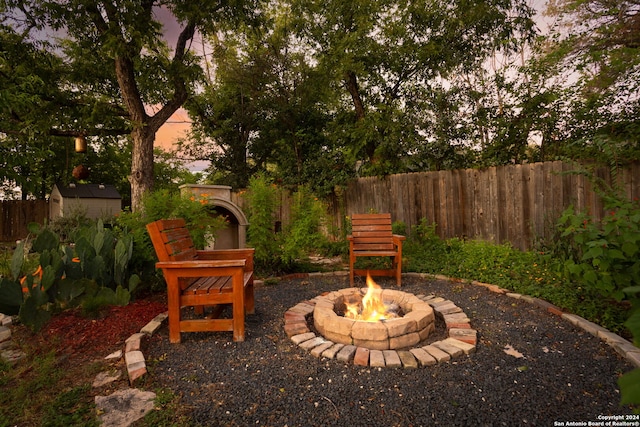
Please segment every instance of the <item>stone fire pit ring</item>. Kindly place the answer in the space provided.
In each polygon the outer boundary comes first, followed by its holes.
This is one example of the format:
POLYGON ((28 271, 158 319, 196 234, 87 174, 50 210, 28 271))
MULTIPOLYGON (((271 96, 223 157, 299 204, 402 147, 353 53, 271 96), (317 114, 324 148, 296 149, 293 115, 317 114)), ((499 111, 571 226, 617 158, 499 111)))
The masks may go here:
MULTIPOLYGON (((415 368, 429 366, 448 361, 454 358, 475 353, 477 344, 477 331, 471 328, 471 321, 464 312, 451 301, 435 295, 417 295, 391 290, 382 290, 386 301, 399 299, 406 317, 413 312, 408 321, 398 323, 411 329, 414 318, 427 323, 421 333, 418 329, 419 320, 415 320, 417 331, 403 334, 405 342, 411 342, 414 333, 423 334, 432 332, 434 323, 428 321, 436 316, 443 320, 446 328, 447 338, 426 344, 422 341, 402 348, 376 349, 369 348, 371 338, 358 341, 353 336, 355 326, 351 327, 352 340, 345 339, 348 343, 334 341, 336 335, 331 338, 324 336, 327 326, 334 322, 340 322, 338 313, 334 311, 336 304, 341 302, 340 298, 351 295, 355 292, 364 293, 366 289, 349 288, 317 296, 311 300, 301 301, 284 313, 284 330, 293 343, 317 358, 335 359, 340 362, 377 368, 415 368), (324 319, 319 322, 320 330, 316 325, 316 315, 324 319), (432 310, 430 314, 422 303, 426 303, 432 310), (389 296, 395 292, 403 295, 389 296), (316 330, 319 335, 312 331, 312 326, 316 330), (319 332, 324 326, 325 332, 319 332)), ((391 339, 374 341, 388 341, 391 348, 391 339)), ((356 338, 360 331, 356 328, 356 338)))
POLYGON ((431 306, 414 295, 396 290, 388 289, 376 289, 372 291, 376 297, 381 299, 386 305, 396 305, 404 315, 400 317, 374 322, 360 321, 348 318, 338 314, 343 308, 345 302, 354 299, 361 299, 367 289, 355 288, 346 288, 317 298, 313 314, 314 325, 317 331, 328 340, 338 343, 349 344, 374 350, 393 350, 411 347, 428 338, 429 334, 435 330, 435 315, 431 306))

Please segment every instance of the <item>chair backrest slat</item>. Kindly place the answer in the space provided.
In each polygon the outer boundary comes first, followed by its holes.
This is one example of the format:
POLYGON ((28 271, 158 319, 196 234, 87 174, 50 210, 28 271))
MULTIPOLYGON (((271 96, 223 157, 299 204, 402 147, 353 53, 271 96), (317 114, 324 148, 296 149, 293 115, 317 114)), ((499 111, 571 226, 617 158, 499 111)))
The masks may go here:
POLYGON ((183 261, 196 259, 197 253, 192 240, 188 231, 184 220, 180 219, 174 220, 159 220, 146 225, 159 261, 183 261))
POLYGON ((354 250, 394 250, 392 231, 391 216, 389 212, 385 214, 353 214, 351 219, 352 225, 352 233, 354 250))

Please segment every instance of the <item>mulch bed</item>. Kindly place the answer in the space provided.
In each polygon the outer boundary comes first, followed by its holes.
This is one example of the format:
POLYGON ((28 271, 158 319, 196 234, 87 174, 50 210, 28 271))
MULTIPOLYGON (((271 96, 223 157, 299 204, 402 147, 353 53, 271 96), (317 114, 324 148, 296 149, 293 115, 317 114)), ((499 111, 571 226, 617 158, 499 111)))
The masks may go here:
POLYGON ((39 338, 54 345, 59 350, 59 354, 70 356, 77 360, 81 359, 90 360, 98 358, 103 358, 112 352, 122 348, 124 341, 143 327, 158 314, 166 312, 167 308, 164 296, 154 296, 143 299, 135 300, 126 306, 115 306, 104 308, 95 318, 84 316, 80 309, 68 310, 53 317, 38 334, 39 338))

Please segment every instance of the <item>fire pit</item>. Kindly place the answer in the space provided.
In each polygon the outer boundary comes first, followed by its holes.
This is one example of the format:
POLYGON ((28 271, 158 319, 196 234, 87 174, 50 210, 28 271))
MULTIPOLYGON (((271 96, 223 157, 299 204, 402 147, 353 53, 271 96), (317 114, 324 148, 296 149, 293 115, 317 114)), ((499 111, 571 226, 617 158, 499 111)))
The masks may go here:
MULTIPOLYGON (((478 332, 471 328, 469 319, 464 312, 451 301, 432 295, 416 295, 391 289, 381 289, 368 277, 367 288, 347 288, 321 295, 309 301, 304 301, 289 309, 285 314, 285 331, 292 341, 316 357, 323 357, 364 366, 379 367, 399 367, 416 368, 450 360, 454 357, 475 352, 478 332), (436 328, 436 316, 444 321, 447 337, 437 341, 427 339, 436 328)), ((438 333, 436 339, 441 338, 444 334, 438 333)))
POLYGON ((366 294, 360 288, 350 288, 330 293, 317 299, 313 313, 314 325, 318 332, 327 339, 337 343, 348 344, 375 350, 401 349, 415 345, 426 339, 435 328, 435 316, 431 306, 414 295, 391 289, 383 290, 368 277, 366 294))

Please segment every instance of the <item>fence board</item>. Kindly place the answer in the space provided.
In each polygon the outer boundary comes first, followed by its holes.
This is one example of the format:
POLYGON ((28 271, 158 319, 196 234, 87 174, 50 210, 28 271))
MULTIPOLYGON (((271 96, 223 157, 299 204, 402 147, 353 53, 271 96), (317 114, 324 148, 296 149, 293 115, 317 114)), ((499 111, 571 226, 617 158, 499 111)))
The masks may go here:
POLYGON ((6 242, 24 239, 28 234, 28 224, 32 222, 43 224, 48 217, 48 202, 43 200, 30 200, 24 201, 20 200, 0 201, 0 237, 1 241, 6 242))
MULTIPOLYGON (((536 239, 550 237, 553 230, 553 224, 563 210, 573 204, 576 209, 587 210, 598 219, 602 217, 603 201, 593 190, 590 182, 584 175, 568 172, 577 170, 578 165, 557 161, 551 162, 451 171, 444 171, 391 175, 383 179, 371 178, 362 178, 350 183, 344 194, 346 214, 365 212, 372 208, 380 212, 390 212, 394 221, 404 221, 408 232, 425 217, 429 224, 436 222, 437 232, 442 238, 465 237, 502 243, 508 241, 520 249, 529 249, 536 239)), ((620 169, 617 181, 631 199, 640 199, 640 162, 635 162, 620 169)), ((611 172, 605 168, 598 168, 594 174, 605 182, 612 182, 611 172)))

